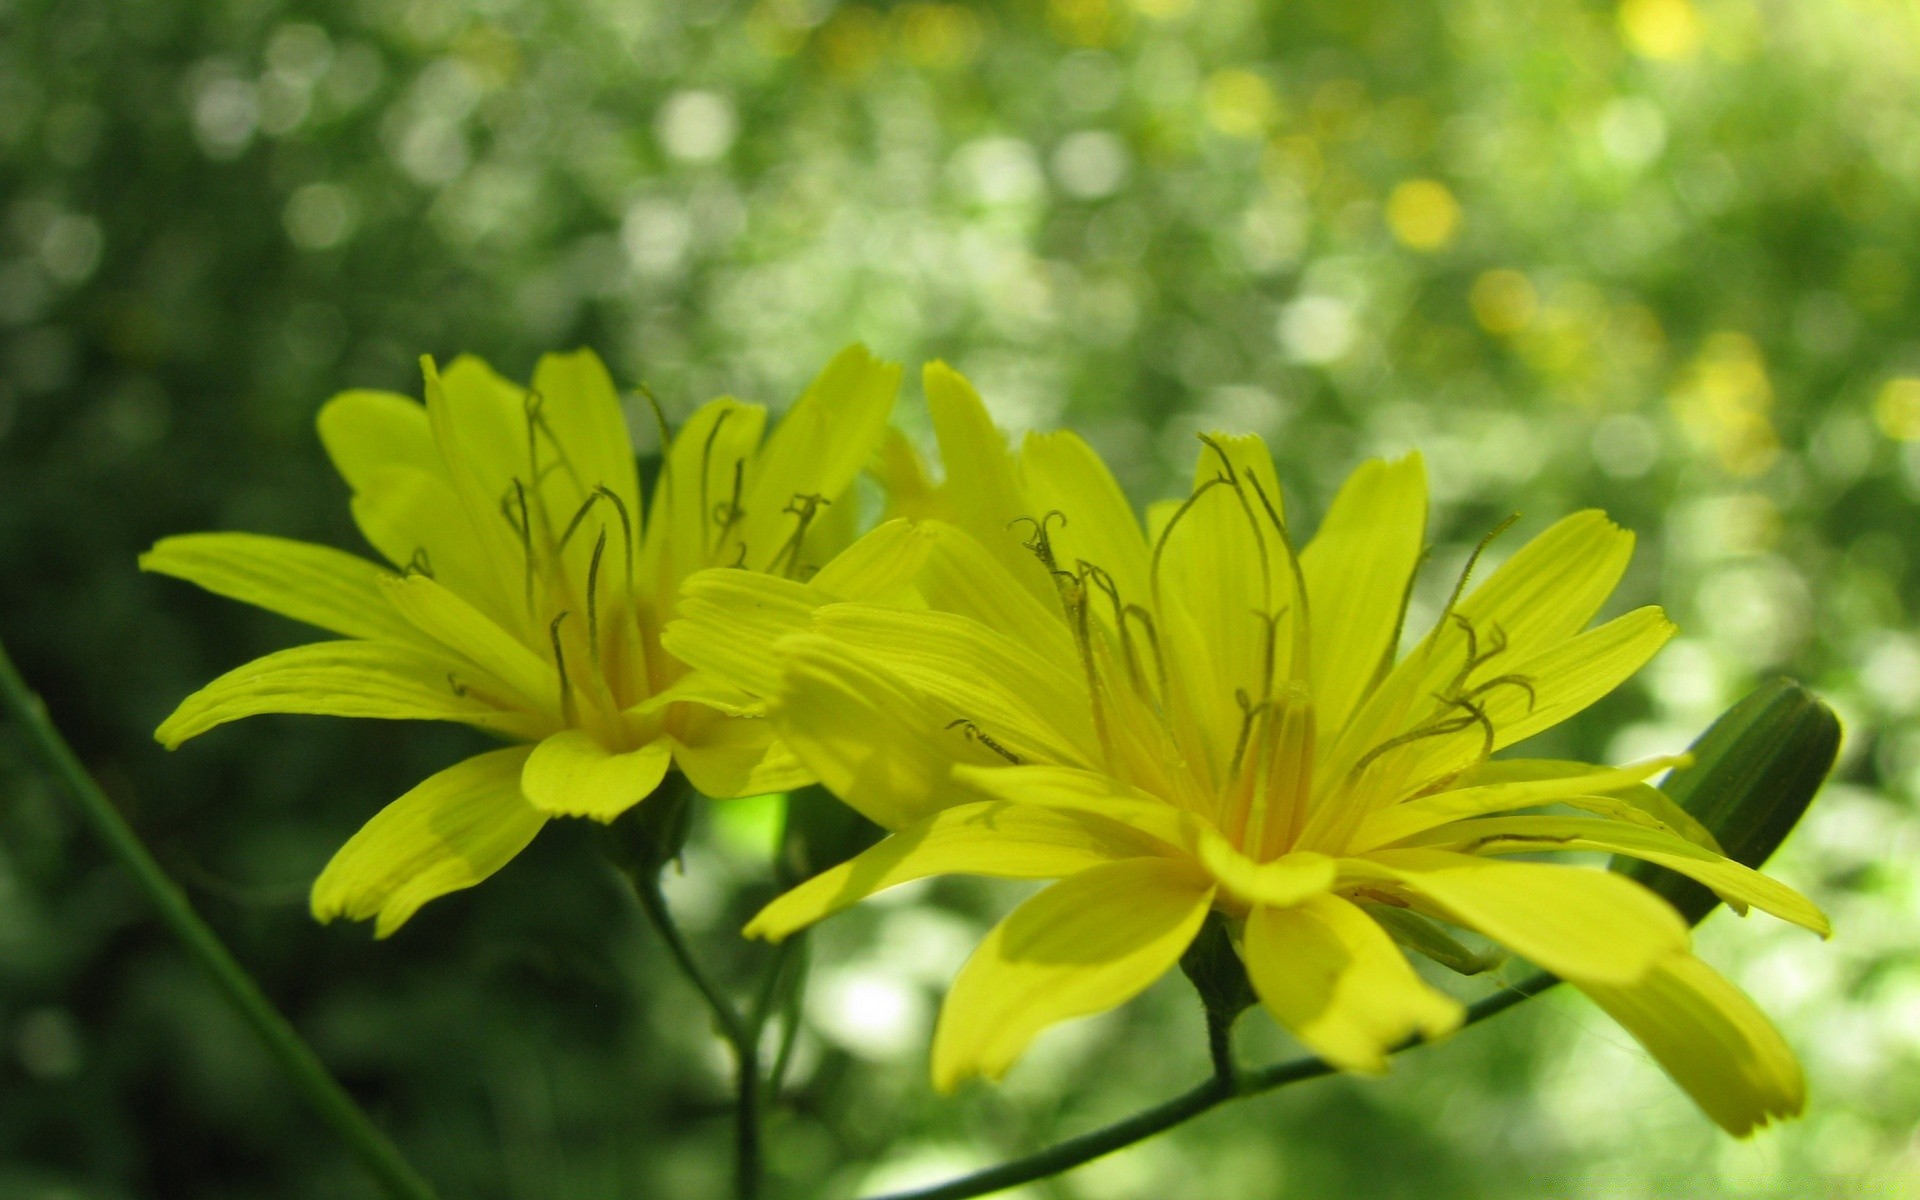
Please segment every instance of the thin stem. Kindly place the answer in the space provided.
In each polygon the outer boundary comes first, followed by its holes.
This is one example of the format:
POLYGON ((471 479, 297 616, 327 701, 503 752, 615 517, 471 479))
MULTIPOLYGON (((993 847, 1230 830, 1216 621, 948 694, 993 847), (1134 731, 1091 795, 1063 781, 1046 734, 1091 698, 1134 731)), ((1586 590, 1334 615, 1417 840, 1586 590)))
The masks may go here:
MULTIPOLYGON (((1225 1045, 1227 1074, 1221 1074, 1221 1044, 1227 1039, 1214 1033, 1217 1022, 1210 1022, 1210 1047, 1214 1050, 1215 1075, 1187 1092, 1113 1124, 1068 1139, 1039 1152, 928 1188, 891 1193, 869 1200, 966 1200, 1059 1174, 1180 1125, 1230 1100, 1253 1096, 1290 1084, 1328 1075, 1338 1070, 1316 1056, 1306 1056, 1259 1070, 1233 1074, 1230 1043, 1225 1045)), ((1559 983, 1554 976, 1539 973, 1470 1006, 1463 1024, 1471 1026, 1559 983)), ((1396 1053, 1425 1043, 1416 1037, 1395 1048, 1396 1053)))
POLYGON ((1209 1054, 1214 1070, 1214 1079, 1233 1086, 1237 1081, 1238 1072, 1233 1049, 1232 1034, 1233 1024, 1236 1014, 1226 1014, 1209 1008, 1206 1014, 1209 1054))
POLYGON ((78 804, 85 819, 158 910, 160 919, 256 1034, 286 1076, 340 1138, 385 1195, 396 1200, 434 1200, 435 1193, 349 1095, 194 910, 186 897, 156 862, 53 725, 43 703, 29 689, 0 644, 0 700, 53 773, 78 804))
POLYGON ((656 871, 622 869, 621 874, 627 879, 647 916, 666 945, 677 966, 703 997, 723 1038, 735 1055, 736 1082, 734 1102, 736 1195, 742 1200, 752 1200, 759 1195, 762 1181, 760 1123, 758 1026, 743 1018, 696 959, 667 906, 656 871))

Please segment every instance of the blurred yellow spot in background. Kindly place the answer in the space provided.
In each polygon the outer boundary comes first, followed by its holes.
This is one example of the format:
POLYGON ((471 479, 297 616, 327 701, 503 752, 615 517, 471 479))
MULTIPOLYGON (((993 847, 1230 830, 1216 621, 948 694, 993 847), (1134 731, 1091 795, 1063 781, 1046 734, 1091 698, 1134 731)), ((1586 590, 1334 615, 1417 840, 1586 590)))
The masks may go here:
POLYGON ((1721 331, 1710 336, 1670 397, 1675 412, 1694 444, 1711 451, 1729 474, 1746 477, 1761 474, 1777 460, 1781 446, 1770 415, 1775 395, 1757 343, 1745 334, 1721 331))
POLYGON ((1416 179, 1401 182, 1391 193, 1386 208, 1387 223, 1397 241, 1408 247, 1420 251, 1436 251, 1450 244, 1458 233, 1462 215, 1459 203, 1445 184, 1429 179, 1416 179))
POLYGON ((898 13, 900 43, 907 60, 917 66, 932 70, 950 70, 969 65, 978 58, 984 39, 981 20, 973 10, 958 4, 920 3, 905 6, 898 13))
POLYGON ((877 66, 884 48, 885 32, 883 19, 871 9, 860 6, 850 6, 839 10, 820 30, 815 41, 816 52, 822 65, 831 76, 843 83, 856 83, 864 79, 877 66))
POLYGON ((1538 309, 1538 296, 1530 280, 1519 271, 1502 268, 1485 271, 1477 277, 1469 292, 1469 301, 1477 322, 1489 333, 1507 335, 1519 332, 1531 322, 1538 309))
POLYGON ((1184 16, 1193 9, 1193 0, 1133 0, 1135 9, 1143 15, 1156 20, 1171 20, 1184 16))
POLYGON ((1279 112, 1279 105, 1271 87, 1263 77, 1247 69, 1227 68, 1216 71, 1208 78, 1204 98, 1204 109, 1207 120, 1217 130, 1230 136, 1256 138, 1263 136, 1279 112))
POLYGON ((1689 0, 1623 0, 1618 12, 1620 30, 1629 48, 1643 57, 1664 61, 1678 61, 1691 58, 1698 50, 1704 35, 1702 18, 1689 0))
POLYGON ((1920 377, 1902 376, 1887 381, 1879 392, 1874 405, 1874 416, 1877 425, 1888 437, 1904 441, 1920 441, 1920 377))
POLYGON ((1070 45, 1099 48, 1111 47, 1120 41, 1124 30, 1126 13, 1115 10, 1109 0, 1049 0, 1047 8, 1049 25, 1059 40, 1070 45))

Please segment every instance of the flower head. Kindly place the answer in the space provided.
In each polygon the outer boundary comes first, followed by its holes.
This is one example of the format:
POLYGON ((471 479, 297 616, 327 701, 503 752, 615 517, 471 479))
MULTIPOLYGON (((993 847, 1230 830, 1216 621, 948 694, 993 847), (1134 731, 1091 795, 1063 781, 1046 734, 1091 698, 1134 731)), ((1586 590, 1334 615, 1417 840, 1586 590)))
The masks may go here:
POLYGON ((318 418, 322 442, 351 490, 355 522, 390 567, 323 546, 249 534, 195 534, 161 540, 141 565, 345 636, 279 652, 237 668, 186 699, 156 732, 168 747, 247 714, 285 712, 460 721, 514 741, 433 776, 375 816, 324 869, 311 894, 316 917, 377 918, 376 933, 389 934, 429 899, 482 880, 513 857, 555 815, 610 820, 653 792, 675 764, 708 795, 749 795, 793 787, 810 779, 739 689, 690 672, 659 643, 682 578, 717 564, 803 579, 852 539, 851 505, 842 502, 884 430, 899 372, 855 346, 837 356, 766 439, 764 408, 723 397, 700 408, 670 443, 650 507, 645 508, 622 404, 602 364, 590 351, 544 356, 528 389, 505 380, 476 358, 458 358, 442 372, 426 360, 426 404, 396 394, 352 390, 329 401, 318 418))
POLYGON ((1443 1036, 1461 1021, 1462 1005, 1415 972, 1402 946, 1461 967, 1475 958, 1449 930, 1469 930, 1575 983, 1631 1028, 1716 1120, 1738 1134, 1801 1105, 1799 1066, 1762 1014, 1690 953, 1688 927, 1664 900, 1617 872, 1508 857, 1544 851, 1595 851, 1648 859, 1705 883, 1736 907, 1756 906, 1825 933, 1825 918, 1797 893, 1721 855, 1712 836, 1645 780, 1675 760, 1619 768, 1492 755, 1590 706, 1644 664, 1673 631, 1656 607, 1588 627, 1623 575, 1633 538, 1593 511, 1551 525, 1473 586, 1471 561, 1429 632, 1397 657, 1426 522, 1426 477, 1419 457, 1366 463, 1345 484, 1310 542, 1295 536, 1266 449, 1256 437, 1205 436, 1190 495, 1149 509, 1143 529, 1097 455, 1070 433, 1032 435, 1011 455, 963 380, 936 365, 927 384, 948 478, 935 488, 899 453, 889 458, 923 520, 883 526, 845 556, 907 559, 915 572, 909 601, 830 586, 708 572, 689 580, 668 646, 771 701, 774 726, 828 787, 895 833, 870 851, 776 899, 748 928, 775 939, 897 882, 944 873, 1059 879, 1000 922, 962 970, 943 1006, 932 1053, 937 1086, 1003 1073, 1046 1025, 1124 1003, 1177 963, 1211 910, 1226 915, 1262 1006, 1310 1048, 1343 1069, 1377 1073, 1406 1038, 1443 1036), (725 616, 751 607, 766 642, 744 646, 725 616))

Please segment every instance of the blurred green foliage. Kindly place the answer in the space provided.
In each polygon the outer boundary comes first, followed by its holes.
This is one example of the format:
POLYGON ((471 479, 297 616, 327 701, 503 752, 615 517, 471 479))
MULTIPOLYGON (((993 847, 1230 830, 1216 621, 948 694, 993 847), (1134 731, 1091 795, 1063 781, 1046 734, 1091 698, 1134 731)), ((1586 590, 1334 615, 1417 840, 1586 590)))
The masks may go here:
MULTIPOLYGON (((307 919, 303 889, 336 845, 383 802, 471 747, 458 730, 261 718, 165 756, 148 734, 181 695, 217 672, 301 636, 287 623, 134 572, 134 554, 163 533, 231 527, 359 545, 310 427, 319 402, 349 384, 416 390, 415 355, 475 351, 522 375, 542 349, 588 343, 681 414, 718 391, 782 403, 846 340, 908 362, 944 356, 972 375, 1007 428, 1074 423, 1142 500, 1178 488, 1206 425, 1267 434, 1298 509, 1313 515, 1361 456, 1423 447, 1437 488, 1428 618, 1472 542, 1514 508, 1526 533, 1574 506, 1602 505, 1643 539, 1622 603, 1664 602, 1684 631, 1639 681, 1557 736, 1557 749, 1617 757, 1680 747, 1761 672, 1797 672, 1848 718, 1841 774, 1775 866, 1835 916, 1835 942, 1720 915, 1699 940, 1779 1018, 1812 1075, 1810 1117, 1748 1144, 1722 1139, 1624 1036, 1574 996, 1551 997, 1402 1061, 1387 1081, 1326 1080, 1239 1106, 1028 1195, 1150 1197, 1902 1194, 1920 1174, 1920 817, 1920 639, 1914 635, 1920 483, 1920 14, 1897 0, 1281 0, 1079 0, 971 5, 820 0, 211 0, 0 0, 0 631, 94 770, 270 992, 448 1197, 707 1197, 724 1183, 723 1060, 583 830, 558 829, 484 888, 434 904, 390 943, 307 919)), ((0 1197, 337 1197, 369 1193, 5 731, 0 731, 0 1197)), ((1205 1073, 1199 1007, 1175 978, 1118 1014, 1055 1032, 1003 1086, 939 1100, 925 1086, 926 1027, 945 980, 1012 889, 943 882, 824 927, 791 1110, 773 1121, 774 1171, 791 1194, 837 1196, 989 1161, 1169 1094, 1205 1073)), ((749 802, 704 815, 672 893, 707 953, 743 982, 758 956, 731 932, 771 887, 769 805, 749 802)))

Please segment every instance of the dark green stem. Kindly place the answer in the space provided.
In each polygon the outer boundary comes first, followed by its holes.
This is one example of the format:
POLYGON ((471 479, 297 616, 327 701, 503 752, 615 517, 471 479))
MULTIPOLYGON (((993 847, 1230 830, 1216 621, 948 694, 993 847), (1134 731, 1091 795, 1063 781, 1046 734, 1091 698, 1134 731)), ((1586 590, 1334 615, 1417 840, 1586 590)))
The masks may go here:
POLYGON ((82 815, 155 906, 162 921, 255 1033, 276 1063, 387 1196, 399 1200, 434 1200, 434 1191, 354 1101, 199 916, 88 773, 52 723, 42 702, 29 689, 0 645, 0 699, 50 769, 78 804, 82 815))
POLYGON ((736 1194, 740 1200, 754 1200, 760 1193, 762 1181, 760 1123, 758 1028, 751 1019, 744 1019, 699 963, 672 916, 660 887, 658 871, 622 869, 642 908, 680 970, 702 996, 722 1037, 733 1052, 736 1067, 735 1110, 735 1166, 736 1194))
MULTIPOLYGON (((1066 1140, 1032 1155, 927 1188, 887 1194, 870 1200, 963 1200, 996 1192, 1064 1172, 1178 1126, 1228 1101, 1258 1095, 1286 1085, 1334 1073, 1337 1069, 1316 1056, 1306 1056, 1259 1070, 1238 1072, 1232 1067, 1230 1045, 1225 1045, 1226 1071, 1220 1067, 1225 1034, 1214 1031, 1219 1022, 1210 1022, 1210 1043, 1214 1049, 1215 1075, 1187 1092, 1115 1123, 1066 1140)), ((1470 1006, 1464 1023, 1470 1025, 1497 1014, 1559 982, 1554 976, 1539 973, 1470 1006)), ((1396 1048, 1395 1053, 1425 1043, 1414 1038, 1396 1048)))

